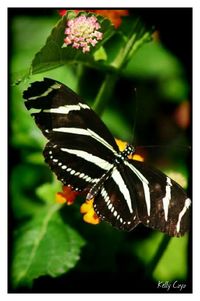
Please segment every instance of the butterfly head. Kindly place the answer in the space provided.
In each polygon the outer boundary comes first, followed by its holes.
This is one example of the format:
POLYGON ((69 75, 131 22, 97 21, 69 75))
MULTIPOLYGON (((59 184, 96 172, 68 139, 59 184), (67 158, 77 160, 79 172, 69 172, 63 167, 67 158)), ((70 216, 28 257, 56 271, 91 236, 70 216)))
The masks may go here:
POLYGON ((132 145, 128 144, 124 150, 119 153, 117 158, 115 159, 116 163, 120 163, 120 162, 125 160, 129 155, 133 155, 135 153, 135 149, 132 145))
POLYGON ((127 158, 129 155, 133 155, 135 153, 135 149, 132 145, 128 144, 125 149, 121 152, 120 151, 120 155, 123 160, 127 158))

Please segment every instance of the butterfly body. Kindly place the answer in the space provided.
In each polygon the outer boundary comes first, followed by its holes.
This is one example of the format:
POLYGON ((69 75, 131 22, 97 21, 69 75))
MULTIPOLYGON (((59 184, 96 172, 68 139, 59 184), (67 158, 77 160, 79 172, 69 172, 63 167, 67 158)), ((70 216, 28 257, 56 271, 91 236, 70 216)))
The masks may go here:
POLYGON ((110 223, 116 228, 130 231, 140 223, 163 232, 172 236, 181 236, 189 229, 189 210, 191 202, 184 191, 178 184, 158 170, 149 166, 145 163, 129 159, 129 155, 135 152, 134 146, 128 145, 124 151, 120 152, 114 138, 95 112, 75 93, 63 84, 50 79, 45 79, 41 82, 35 82, 24 93, 25 102, 27 109, 34 110, 33 116, 38 126, 49 141, 45 147, 44 152, 45 161, 49 164, 52 170, 64 185, 70 185, 75 191, 83 191, 87 193, 87 199, 94 198, 94 209, 100 218, 110 223))

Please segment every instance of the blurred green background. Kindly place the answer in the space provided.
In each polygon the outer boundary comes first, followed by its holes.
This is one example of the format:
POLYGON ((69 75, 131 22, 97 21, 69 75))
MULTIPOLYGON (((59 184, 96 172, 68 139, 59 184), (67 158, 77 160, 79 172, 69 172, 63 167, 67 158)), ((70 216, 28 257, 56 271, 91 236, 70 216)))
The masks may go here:
MULTIPOLYGON (((147 161, 167 172, 176 173, 183 176, 182 185, 191 181, 191 165, 189 147, 191 143, 191 71, 191 39, 192 13, 191 9, 158 9, 129 9, 129 16, 140 15, 146 23, 154 25, 157 30, 153 41, 143 45, 130 61, 120 76, 112 92, 112 96, 103 114, 102 118, 115 137, 131 142, 136 146, 145 146, 138 149, 147 161), (148 148, 149 145, 156 145, 152 148, 148 148)), ((14 289, 10 281, 9 290, 16 292, 167 292, 157 289, 157 281, 172 281, 176 280, 188 284, 183 292, 191 292, 191 239, 190 234, 178 239, 172 238, 152 275, 145 274, 164 236, 165 235, 139 225, 134 231, 128 233, 121 232, 104 223, 96 226, 83 223, 79 208, 84 199, 79 199, 72 207, 64 206, 60 211, 61 218, 70 228, 75 230, 78 238, 82 247, 79 256, 67 273, 55 278, 45 275, 35 280, 31 288, 24 285, 14 289)), ((44 207, 44 196, 52 202, 56 192, 61 189, 43 159, 42 152, 46 140, 34 123, 23 103, 22 94, 28 85, 28 81, 24 81, 18 85, 9 85, 9 193, 10 197, 9 208, 9 237, 10 279, 12 279, 12 262, 16 255, 16 238, 20 235, 21 227, 33 218, 41 213, 44 207)), ((35 55, 44 44, 53 27, 60 17, 55 9, 9 9, 9 59, 10 83, 26 71, 35 55)), ((105 76, 105 72, 86 67, 77 66, 73 64, 68 64, 53 70, 32 76, 30 81, 41 80, 44 76, 53 78, 66 84, 82 96, 91 105, 105 76)))

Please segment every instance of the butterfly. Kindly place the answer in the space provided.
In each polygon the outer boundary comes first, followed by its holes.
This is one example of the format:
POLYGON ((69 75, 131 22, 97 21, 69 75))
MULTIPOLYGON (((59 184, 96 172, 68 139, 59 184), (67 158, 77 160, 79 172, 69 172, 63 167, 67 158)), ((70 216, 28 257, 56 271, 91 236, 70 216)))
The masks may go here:
POLYGON ((150 166, 145 163, 127 158, 136 151, 133 146, 128 144, 124 150, 120 151, 113 136, 98 116, 78 95, 65 85, 52 79, 45 77, 43 81, 34 82, 23 94, 25 101, 26 108, 31 111, 37 125, 48 140, 43 152, 45 160, 61 182, 65 185, 69 185, 73 190, 87 193, 86 199, 94 199, 93 208, 100 219, 106 221, 116 228, 129 231, 133 229, 140 223, 146 226, 160 231, 172 236, 182 236, 189 228, 189 221, 191 202, 182 187, 169 177, 155 168, 150 166))

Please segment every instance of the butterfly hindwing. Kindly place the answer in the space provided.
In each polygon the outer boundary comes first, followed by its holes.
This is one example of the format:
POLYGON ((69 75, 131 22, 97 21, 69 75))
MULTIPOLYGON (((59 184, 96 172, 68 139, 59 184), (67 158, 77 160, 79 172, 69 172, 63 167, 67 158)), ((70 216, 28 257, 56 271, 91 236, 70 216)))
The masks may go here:
POLYGON ((147 226, 158 230, 172 236, 181 236, 188 230, 189 212, 190 203, 191 203, 182 187, 163 173, 153 167, 147 165, 146 163, 133 160, 129 160, 124 163, 128 169, 132 171, 132 176, 133 184, 135 187, 135 199, 137 203, 138 213, 139 218, 142 223, 147 226), (142 183, 142 187, 137 183, 136 178, 142 183))
POLYGON ((141 222, 146 226, 160 231, 166 233, 171 236, 182 236, 188 230, 190 200, 183 189, 174 181, 158 170, 142 162, 131 160, 125 160, 124 164, 120 164, 114 168, 109 179, 105 181, 104 185, 99 192, 94 201, 94 208, 97 214, 104 220, 110 223, 116 228, 130 231, 141 222))
POLYGON ((123 165, 122 168, 121 170, 116 168, 113 169, 111 176, 107 179, 97 195, 94 200, 94 208, 97 214, 103 220, 109 222, 112 226, 117 228, 121 230, 125 230, 130 231, 139 224, 139 220, 136 203, 131 199, 134 195, 134 187, 127 185, 127 180, 125 184, 123 171, 123 165))

